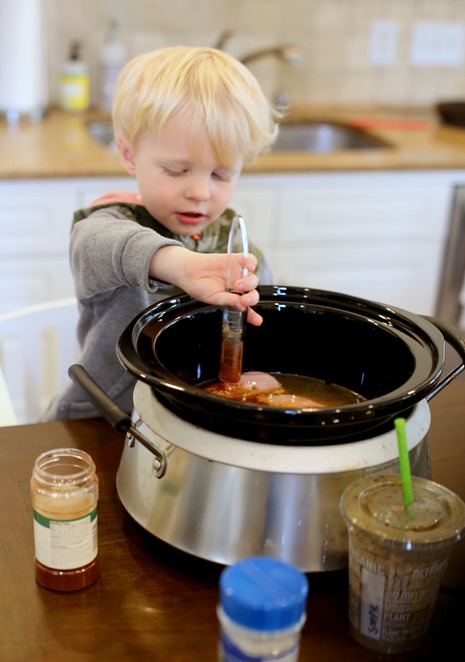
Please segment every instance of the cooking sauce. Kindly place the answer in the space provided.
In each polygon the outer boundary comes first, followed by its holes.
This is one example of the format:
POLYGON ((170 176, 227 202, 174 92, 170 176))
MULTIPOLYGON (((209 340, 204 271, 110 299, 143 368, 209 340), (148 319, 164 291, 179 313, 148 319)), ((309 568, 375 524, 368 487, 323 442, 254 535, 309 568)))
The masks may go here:
POLYGON ((240 381, 243 355, 243 343, 242 339, 238 339, 237 334, 229 336, 224 334, 221 347, 220 369, 219 374, 220 380, 223 382, 231 382, 236 383, 240 381))
POLYGON ((359 403, 367 399, 347 388, 315 378, 299 375, 276 373, 247 372, 242 374, 240 381, 236 383, 220 381, 210 381, 200 385, 202 389, 209 393, 225 398, 268 406, 300 409, 305 408, 318 409, 326 407, 336 407, 359 403))
POLYGON ((43 586, 50 589, 60 591, 73 591, 85 588, 95 582, 98 578, 100 573, 99 566, 99 560, 97 556, 94 560, 85 566, 72 570, 59 570, 47 567, 35 559, 35 577, 37 582, 43 586))

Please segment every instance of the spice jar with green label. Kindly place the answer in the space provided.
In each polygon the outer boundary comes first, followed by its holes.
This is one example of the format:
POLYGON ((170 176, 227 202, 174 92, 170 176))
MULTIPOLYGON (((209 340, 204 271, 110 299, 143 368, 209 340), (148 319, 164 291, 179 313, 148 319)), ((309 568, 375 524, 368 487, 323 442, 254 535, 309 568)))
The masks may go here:
POLYGON ((97 523, 98 486, 95 463, 87 453, 78 449, 70 448, 61 448, 42 453, 36 460, 31 477, 31 492, 34 520, 35 574, 37 582, 50 589, 61 591, 71 591, 85 588, 97 580, 99 573, 97 523))

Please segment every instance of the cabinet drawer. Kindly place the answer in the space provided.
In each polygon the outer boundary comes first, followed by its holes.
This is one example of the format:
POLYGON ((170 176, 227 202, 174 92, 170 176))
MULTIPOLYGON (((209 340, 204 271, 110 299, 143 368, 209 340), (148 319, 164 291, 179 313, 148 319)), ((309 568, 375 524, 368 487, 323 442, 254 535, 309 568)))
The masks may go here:
POLYGON ((399 186, 390 188, 373 186, 364 191, 326 187, 324 189, 287 192, 283 192, 280 201, 280 217, 290 219, 279 225, 278 238, 279 243, 324 242, 333 241, 354 242, 370 237, 384 241, 389 238, 412 241, 419 237, 442 237, 444 226, 437 220, 445 218, 449 197, 448 192, 429 191, 422 188, 399 186))
POLYGON ((109 192, 120 190, 129 190, 133 191, 137 190, 137 183, 134 178, 122 176, 120 177, 100 178, 96 178, 92 180, 87 178, 79 180, 75 180, 76 198, 76 209, 80 208, 84 208, 88 206, 97 198, 109 192))
POLYGON ((276 193, 270 190, 238 190, 234 194, 232 199, 230 205, 237 213, 243 216, 246 222, 249 236, 252 241, 262 250, 267 254, 270 249, 277 231, 277 214, 276 193))
POLYGON ((0 312, 64 297, 74 296, 74 286, 67 257, 52 257, 42 258, 28 258, 27 263, 22 263, 15 259, 2 259, 0 263, 0 312))
POLYGON ((75 209, 75 201, 74 190, 70 185, 52 185, 39 181, 40 182, 0 184, 0 193, 2 204, 0 210, 0 231, 2 239, 0 245, 0 254, 5 255, 17 254, 22 256, 32 254, 41 254, 67 251, 73 213, 75 209))
POLYGON ((322 251, 317 248, 284 250, 279 251, 276 262, 276 272, 282 284, 308 287, 346 293, 352 295, 389 304, 422 314, 434 314, 437 286, 437 275, 441 258, 441 251, 436 242, 419 242, 418 252, 412 253, 410 247, 391 242, 383 242, 382 246, 365 242, 349 251, 343 246, 331 246, 322 251))

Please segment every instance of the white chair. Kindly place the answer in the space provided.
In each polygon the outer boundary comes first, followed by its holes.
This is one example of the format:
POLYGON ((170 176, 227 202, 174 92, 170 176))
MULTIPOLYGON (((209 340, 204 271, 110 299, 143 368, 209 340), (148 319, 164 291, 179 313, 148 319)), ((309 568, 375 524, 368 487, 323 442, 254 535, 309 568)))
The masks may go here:
POLYGON ((76 337, 78 314, 77 302, 75 298, 68 298, 26 307, 0 314, 0 366, 7 392, 0 395, 3 405, 0 406, 0 425, 10 425, 16 423, 20 424, 37 422, 47 407, 50 401, 69 381, 67 371, 69 366, 78 360, 79 349, 76 337), (13 420, 11 414, 11 406, 14 412, 13 420))
POLYGON ((17 419, 6 383, 1 366, 0 367, 0 426, 6 426, 13 425, 17 424, 17 419))

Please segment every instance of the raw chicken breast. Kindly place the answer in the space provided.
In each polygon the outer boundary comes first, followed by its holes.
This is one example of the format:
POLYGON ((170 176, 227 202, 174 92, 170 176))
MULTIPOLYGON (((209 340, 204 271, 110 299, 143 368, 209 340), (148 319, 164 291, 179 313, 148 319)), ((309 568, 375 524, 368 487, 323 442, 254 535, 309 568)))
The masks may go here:
POLYGON ((256 396, 274 393, 283 393, 283 388, 277 379, 268 373, 251 371, 242 374, 238 383, 220 381, 210 385, 203 389, 207 392, 226 398, 237 400, 256 402, 256 396))
POLYGON ((280 393, 270 393, 266 394, 258 394, 254 400, 256 403, 271 406, 286 408, 294 408, 298 409, 309 408, 315 409, 316 408, 321 408, 327 406, 325 403, 317 401, 307 397, 292 394, 280 393))

